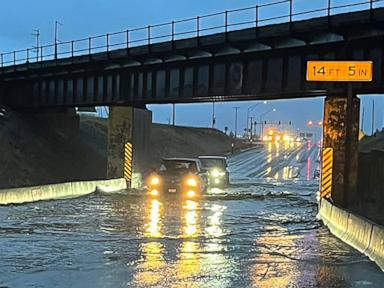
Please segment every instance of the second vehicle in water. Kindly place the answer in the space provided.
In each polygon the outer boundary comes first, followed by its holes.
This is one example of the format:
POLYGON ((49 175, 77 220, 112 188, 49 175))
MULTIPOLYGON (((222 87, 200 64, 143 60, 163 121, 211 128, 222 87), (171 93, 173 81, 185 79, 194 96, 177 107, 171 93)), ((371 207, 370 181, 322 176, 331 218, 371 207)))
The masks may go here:
POLYGON ((210 187, 217 187, 224 188, 230 184, 229 179, 229 174, 227 162, 226 157, 218 156, 200 156, 198 157, 202 164, 203 170, 207 171, 208 185, 210 187))

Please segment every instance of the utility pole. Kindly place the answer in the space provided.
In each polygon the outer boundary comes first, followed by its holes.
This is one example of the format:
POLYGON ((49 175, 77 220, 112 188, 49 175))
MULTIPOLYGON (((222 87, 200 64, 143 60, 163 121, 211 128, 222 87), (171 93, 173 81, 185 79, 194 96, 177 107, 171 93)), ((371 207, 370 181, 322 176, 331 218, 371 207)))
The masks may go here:
POLYGON ((174 127, 175 125, 175 120, 176 110, 175 103, 171 104, 173 105, 173 109, 172 116, 173 118, 172 123, 174 127))
POLYGON ((253 118, 255 117, 250 117, 250 121, 251 119, 250 123, 251 123, 250 129, 249 133, 250 131, 250 140, 252 140, 253 136, 253 126, 254 128, 253 123, 253 118))
POLYGON ((36 37, 36 47, 32 47, 35 48, 36 48, 36 60, 37 62, 39 58, 39 54, 40 40, 40 33, 39 29, 33 29, 31 30, 35 33, 31 33, 33 34, 31 35, 36 37))
POLYGON ((55 21, 55 25, 54 42, 55 48, 54 55, 55 59, 57 59, 58 51, 58 41, 59 43, 58 36, 58 25, 61 25, 62 27, 63 24, 57 21, 55 21))
POLYGON ((371 134, 373 137, 374 133, 374 120, 375 116, 374 114, 375 110, 375 106, 374 99, 372 101, 372 124, 371 128, 372 126, 371 130, 372 129, 371 134))
POLYGON ((235 111, 235 125, 234 129, 235 133, 235 138, 237 138, 237 126, 238 114, 238 110, 241 108, 239 107, 233 107, 233 108, 235 111))
POLYGON ((215 118, 215 103, 213 100, 212 105, 212 128, 215 128, 216 119, 215 118))

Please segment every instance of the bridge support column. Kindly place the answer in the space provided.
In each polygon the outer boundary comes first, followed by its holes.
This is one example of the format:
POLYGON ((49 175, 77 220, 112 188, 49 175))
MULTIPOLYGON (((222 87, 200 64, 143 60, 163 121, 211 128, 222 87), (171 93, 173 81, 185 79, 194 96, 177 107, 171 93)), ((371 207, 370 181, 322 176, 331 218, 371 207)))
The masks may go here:
POLYGON ((108 131, 108 149, 107 172, 107 178, 111 179, 116 178, 125 178, 129 188, 132 181, 133 159, 133 119, 134 111, 133 107, 121 106, 110 106, 109 110, 108 131))
POLYGON ((347 208, 349 203, 349 195, 355 195, 357 188, 358 156, 359 111, 360 109, 360 101, 357 97, 353 96, 350 90, 350 97, 329 97, 325 98, 324 115, 323 146, 323 160, 321 190, 321 197, 329 198, 337 205, 347 208))

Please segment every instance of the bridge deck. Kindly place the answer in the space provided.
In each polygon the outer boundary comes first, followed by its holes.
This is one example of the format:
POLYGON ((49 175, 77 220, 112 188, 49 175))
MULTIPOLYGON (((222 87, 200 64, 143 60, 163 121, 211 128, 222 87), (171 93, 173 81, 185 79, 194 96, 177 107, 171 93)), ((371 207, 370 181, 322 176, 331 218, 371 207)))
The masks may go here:
POLYGON ((378 8, 373 10, 362 11, 287 23, 278 24, 180 40, 146 45, 100 53, 5 67, 0 70, 0 100, 15 108, 108 105, 114 104, 139 106, 150 103, 170 103, 231 100, 272 99, 337 95, 345 93, 345 83, 310 83, 305 80, 306 61, 311 60, 370 60, 374 62, 374 81, 370 83, 354 83, 354 89, 359 93, 382 93, 384 89, 383 73, 384 23, 384 8, 378 8))

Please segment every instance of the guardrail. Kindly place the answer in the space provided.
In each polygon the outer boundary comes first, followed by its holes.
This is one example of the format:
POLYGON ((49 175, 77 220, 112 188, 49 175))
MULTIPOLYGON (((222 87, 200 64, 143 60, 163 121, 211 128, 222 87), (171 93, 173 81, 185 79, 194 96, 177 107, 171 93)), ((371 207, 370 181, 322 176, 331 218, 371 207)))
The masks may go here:
POLYGON ((297 0, 280 0, 250 7, 228 10, 221 12, 174 21, 152 25, 111 33, 85 38, 46 45, 34 48, 30 48, 3 53, 0 53, 0 67, 11 66, 15 66, 21 64, 53 60, 110 51, 144 45, 149 45, 161 42, 172 41, 183 39, 233 31, 248 28, 256 28, 272 24, 286 22, 290 23, 294 21, 323 16, 330 16, 344 12, 346 9, 365 10, 372 10, 379 7, 378 3, 384 0, 347 0, 347 3, 336 5, 337 0, 324 0, 325 6, 320 8, 301 11, 295 4, 301 2, 297 0), (274 11, 282 11, 286 14, 271 16, 267 13, 274 11), (283 11, 289 10, 288 14, 283 11))

